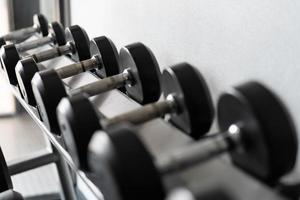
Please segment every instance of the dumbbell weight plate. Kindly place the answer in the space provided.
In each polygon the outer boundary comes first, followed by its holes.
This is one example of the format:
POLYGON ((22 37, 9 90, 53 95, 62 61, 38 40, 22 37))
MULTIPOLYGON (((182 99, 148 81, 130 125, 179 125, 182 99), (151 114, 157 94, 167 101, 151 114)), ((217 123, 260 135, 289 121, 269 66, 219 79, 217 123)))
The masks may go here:
POLYGON ((60 103, 60 108, 63 108, 63 111, 68 111, 61 115, 61 110, 57 109, 57 115, 59 123, 61 129, 64 134, 62 136, 66 144, 67 149, 75 162, 80 169, 88 170, 87 159, 87 147, 91 138, 93 133, 97 130, 100 130, 101 128, 96 111, 93 106, 88 97, 83 94, 77 94, 69 98, 63 98, 60 103))
POLYGON ((7 43, 5 41, 1 36, 0 38, 0 48, 7 43))
POLYGON ((66 41, 66 39, 64 29, 60 23, 56 22, 52 22, 50 25, 49 30, 50 34, 51 34, 55 36, 54 39, 55 37, 55 43, 59 46, 65 45, 66 41))
POLYGON ((24 199, 21 194, 11 189, 0 193, 0 199, 3 200, 22 200, 24 199))
POLYGON ((150 49, 141 43, 135 43, 121 48, 119 55, 120 61, 120 72, 128 68, 131 70, 133 77, 135 81, 132 85, 126 85, 126 90, 129 96, 141 104, 145 104, 149 103, 154 102, 159 99, 160 95, 160 72, 158 64, 155 58, 150 49))
POLYGON ((80 26, 76 25, 66 28, 65 34, 67 43, 68 42, 72 42, 74 45, 76 49, 76 52, 72 54, 71 53, 71 58, 75 60, 76 62, 88 59, 90 58, 89 44, 90 42, 89 38, 86 32, 80 26))
POLYGON ((33 16, 33 20, 34 24, 38 25, 43 36, 47 36, 48 34, 48 22, 44 15, 40 14, 36 14, 33 16))
POLYGON ((39 71, 39 69, 36 63, 33 58, 29 57, 27 58, 25 58, 19 61, 18 62, 15 68, 18 85, 19 90, 22 97, 27 103, 33 106, 37 105, 36 104, 36 101, 33 95, 31 83, 31 80, 35 73, 39 71))
POLYGON ((63 97, 67 96, 63 83, 57 73, 53 70, 46 70, 36 73, 34 76, 31 83, 33 87, 32 88, 33 93, 37 104, 37 108, 39 112, 41 119, 49 130, 54 133, 58 133, 60 132, 56 116, 56 110, 57 104, 61 99, 63 97), (53 88, 55 88, 54 93, 47 92, 49 91, 53 91, 53 88))
POLYGON ((123 200, 141 199, 146 200, 160 200, 165 199, 166 194, 165 194, 163 185, 160 179, 160 176, 152 160, 152 156, 137 137, 126 124, 120 124, 122 125, 109 127, 106 131, 106 133, 100 131, 95 133, 89 146, 92 150, 88 155, 89 165, 93 172, 100 173, 107 170, 118 185, 119 192, 123 200))
POLYGON ((0 51, 1 59, 1 64, 10 83, 14 85, 17 85, 17 81, 15 73, 15 67, 20 58, 19 54, 14 44, 9 44, 3 46, 0 51))
POLYGON ((204 79, 200 73, 190 65, 186 63, 182 63, 164 70, 162 76, 162 88, 164 96, 166 97, 170 94, 174 94, 179 105, 180 109, 179 113, 171 114, 171 122, 176 126, 188 134, 195 139, 198 139, 202 136, 207 133, 210 128, 213 121, 214 113, 213 105, 208 87, 204 79))
POLYGON ((218 105, 218 118, 220 129, 225 132, 231 124, 236 124, 242 127, 241 141, 243 144, 243 149, 238 149, 230 153, 233 162, 238 166, 251 174, 264 181, 271 183, 292 169, 296 161, 297 147, 297 139, 294 126, 286 110, 278 98, 263 86, 255 82, 251 82, 235 88, 232 92, 224 94, 220 98, 218 105))
MULTIPOLYGON (((5 40, 1 37, 0 38, 0 49, 3 45, 7 45, 6 44, 5 40)), ((3 66, 1 61, 0 60, 1 69, 5 70, 4 69, 3 66)))
POLYGON ((116 48, 112 41, 108 38, 104 36, 100 36, 102 37, 93 38, 95 39, 91 40, 90 47, 91 56, 100 56, 103 64, 103 66, 97 69, 96 72, 101 78, 103 78, 115 75, 120 73, 119 70, 120 65, 119 64, 119 60, 118 58, 119 56, 116 48))
POLYGON ((2 192, 13 188, 12 182, 10 177, 6 161, 1 148, 0 146, 0 192, 2 192))

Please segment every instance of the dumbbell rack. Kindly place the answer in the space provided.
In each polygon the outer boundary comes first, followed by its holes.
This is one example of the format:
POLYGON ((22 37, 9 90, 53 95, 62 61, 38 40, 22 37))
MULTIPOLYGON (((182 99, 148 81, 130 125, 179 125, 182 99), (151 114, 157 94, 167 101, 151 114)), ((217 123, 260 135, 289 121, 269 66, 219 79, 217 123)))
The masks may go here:
MULTIPOLYGON (((238 199, 270 199, 274 200, 283 198, 270 189, 241 171, 233 167, 226 157, 222 157, 208 162, 179 174, 175 178, 175 175, 166 178, 166 185, 171 188, 179 182, 184 184, 192 190, 196 190, 202 187, 207 187, 207 185, 217 184, 226 187, 238 199)), ((83 172, 78 170, 69 154, 63 147, 63 141, 48 130, 40 120, 36 109, 28 105, 21 97, 17 88, 12 85, 12 91, 16 98, 32 118, 39 127, 41 131, 51 143, 53 148, 53 152, 57 152, 60 158, 59 162, 58 171, 61 181, 63 195, 65 199, 104 199, 101 191, 93 181, 83 172), (77 196, 79 191, 82 197, 80 198, 77 196)), ((140 135, 155 157, 159 156, 163 153, 169 152, 179 147, 187 145, 192 140, 179 131, 161 119, 156 119, 139 126, 140 135)), ((111 117, 139 107, 140 105, 118 90, 113 90, 90 99, 104 117, 111 117)), ((90 72, 86 72, 64 80, 67 88, 74 88, 97 80, 100 78, 90 72)), ((65 55, 64 57, 41 63, 46 68, 62 66, 75 62, 65 55)), ((49 47, 42 47, 37 50, 47 49, 49 47)), ((29 53, 35 52, 35 49, 29 53)))
MULTIPOLYGON (((50 141, 54 154, 59 155, 60 159, 57 164, 58 172, 59 176, 61 180, 62 189, 64 194, 63 195, 65 199, 76 199, 75 191, 73 187, 75 186, 74 181, 76 179, 76 185, 80 185, 80 188, 85 189, 85 193, 86 199, 103 199, 103 196, 99 190, 85 175, 85 174, 77 169, 71 157, 63 147, 63 143, 62 139, 56 136, 50 132, 40 120, 38 114, 37 109, 33 107, 28 105, 21 97, 18 88, 12 85, 11 87, 12 92, 18 101, 24 108, 41 130, 45 137, 50 141), (73 173, 70 173, 69 169, 71 169, 73 173), (72 179, 72 176, 75 176, 75 179, 72 179)), ((67 62, 71 62, 71 58, 64 58, 68 60, 61 59, 59 60, 64 60, 63 65, 67 62)), ((42 47, 38 50, 43 50, 47 49, 47 47, 42 47)), ((60 63, 62 62, 57 59, 53 61, 60 63)), ((51 60, 47 62, 52 64, 55 66, 51 60)), ((42 67, 46 69, 45 65, 41 65, 42 67)), ((31 53, 35 52, 32 49, 31 53)), ((23 56, 27 55, 24 52, 23 56)), ((28 39, 31 40, 32 38, 28 39)))

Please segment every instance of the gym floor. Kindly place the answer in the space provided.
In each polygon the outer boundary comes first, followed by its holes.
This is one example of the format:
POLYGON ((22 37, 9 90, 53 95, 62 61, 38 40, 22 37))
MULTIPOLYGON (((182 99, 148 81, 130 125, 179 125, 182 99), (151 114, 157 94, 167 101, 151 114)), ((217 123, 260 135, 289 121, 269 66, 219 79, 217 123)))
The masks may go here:
MULTIPOLYGON (((26 112, 22 112, 16 115, 6 116, 0 118, 0 125, 1 129, 0 136, 0 144, 8 164, 16 159, 21 159, 30 155, 31 153, 41 151, 46 151, 49 144, 45 139, 37 126, 26 112)), ((50 195, 58 192, 59 188, 58 178, 55 167, 54 165, 48 165, 43 167, 36 169, 20 174, 16 175, 12 177, 14 188, 18 191, 22 193, 25 197, 29 197, 36 196, 43 194, 48 194, 50 195)))

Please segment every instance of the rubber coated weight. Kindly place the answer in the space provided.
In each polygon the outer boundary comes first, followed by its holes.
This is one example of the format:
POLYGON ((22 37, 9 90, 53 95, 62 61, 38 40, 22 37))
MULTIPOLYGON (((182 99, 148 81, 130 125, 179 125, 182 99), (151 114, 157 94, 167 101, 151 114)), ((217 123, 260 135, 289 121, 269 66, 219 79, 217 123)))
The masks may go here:
POLYGON ((22 200, 24 199, 21 194, 11 189, 0 193, 0 199, 3 200, 22 200))
MULTIPOLYGON (((5 40, 1 37, 0 38, 0 50, 2 46, 5 45, 6 45, 6 44, 5 40)), ((0 61, 1 69, 5 70, 4 69, 2 63, 2 61, 0 61)))
POLYGON ((6 44, 5 40, 1 37, 0 38, 0 49, 3 45, 7 45, 6 44))
POLYGON ((15 67, 17 63, 20 59, 20 57, 15 45, 13 44, 9 44, 3 46, 0 51, 1 59, 1 63, 7 77, 10 83, 14 85, 17 85, 17 80, 15 72, 15 67))
POLYGON ((124 124, 117 127, 111 127, 107 130, 107 134, 100 131, 96 133, 92 141, 96 142, 94 147, 93 143, 89 145, 91 148, 95 147, 94 149, 97 153, 94 154, 92 150, 89 154, 89 164, 92 171, 98 174, 110 172, 111 177, 117 185, 122 200, 142 199, 145 200, 161 200, 165 199, 166 194, 158 172, 152 160, 152 156, 137 137, 135 134, 133 134, 130 128, 124 124))
POLYGON ((186 133, 188 133, 193 139, 198 139, 209 131, 210 128, 213 121, 214 114, 214 110, 212 101, 210 93, 206 82, 201 74, 193 67, 187 63, 181 63, 167 69, 163 71, 162 78, 162 88, 164 96, 166 97, 171 94, 175 95, 177 103, 179 104, 179 112, 171 114, 171 122, 186 133))
POLYGON ((33 20, 34 24, 38 26, 42 35, 45 36, 49 35, 48 34, 48 22, 44 15, 40 14, 36 14, 33 16, 33 20))
POLYGON ((298 145, 295 129, 291 119, 286 109, 276 96, 265 87, 258 83, 254 82, 250 82, 235 88, 231 93, 222 94, 218 104, 218 118, 220 129, 225 132, 231 124, 237 124, 241 126, 241 140, 243 149, 240 151, 238 150, 230 152, 233 163, 254 176, 270 184, 274 182, 283 175, 290 171, 295 164, 298 145))
POLYGON ((92 39, 90 43, 90 50, 91 56, 100 56, 103 65, 96 70, 96 72, 99 76, 103 78, 115 75, 119 73, 120 73, 119 68, 120 66, 118 57, 119 57, 116 47, 110 39, 104 36, 103 36, 92 39))
POLYGON ((29 27, 27 27, 17 30, 11 32, 3 36, 3 38, 5 41, 9 41, 14 43, 18 43, 22 42, 27 39, 33 35, 37 33, 41 33, 43 37, 48 35, 48 22, 46 18, 41 14, 35 14, 33 17, 33 25, 29 27))
POLYGON ((54 35, 54 39, 56 40, 53 42, 59 46, 65 45, 66 43, 66 39, 64 29, 62 25, 60 23, 56 22, 52 22, 50 25, 49 30, 50 34, 54 35))
POLYGON ((35 74, 35 73, 39 71, 39 69, 34 59, 29 57, 30 58, 26 58, 19 61, 18 62, 15 68, 15 73, 17 78, 18 86, 20 93, 22 97, 29 105, 36 106, 36 101, 33 94, 31 83, 32 78, 35 74))
POLYGON ((57 73, 53 70, 47 70, 36 73, 34 76, 31 83, 34 96, 37 104, 37 108, 39 112, 41 119, 49 130, 54 133, 60 133, 55 111, 56 111, 57 102, 59 102, 63 96, 67 96, 64 86, 57 73), (52 91, 53 86, 55 89, 53 93, 47 91, 52 91))
POLYGON ((84 29, 77 25, 73 25, 73 26, 66 28, 65 34, 67 43, 70 42, 74 44, 75 48, 76 49, 74 53, 71 54, 72 60, 73 58, 76 62, 88 59, 90 58, 90 52, 89 45, 90 41, 88 36, 84 29))
POLYGON ((83 99, 84 93, 75 95, 69 100, 65 98, 62 99, 60 105, 69 112, 61 114, 59 109, 57 109, 57 115, 60 127, 64 134, 62 136, 66 144, 66 148, 77 165, 81 169, 88 170, 87 159, 86 153, 88 145, 93 133, 101 128, 96 111, 87 97, 83 99))
POLYGON ((129 96, 140 103, 145 104, 157 101, 159 98, 161 93, 160 86, 160 81, 159 79, 161 74, 159 68, 157 61, 150 49, 141 43, 136 43, 122 47, 119 54, 120 62, 120 72, 124 70, 129 68, 132 76, 133 76, 134 82, 130 85, 125 85, 126 91, 129 96))
POLYGON ((12 182, 10 176, 7 165, 5 158, 2 151, 1 146, 0 148, 0 192, 2 192, 13 188, 12 182))

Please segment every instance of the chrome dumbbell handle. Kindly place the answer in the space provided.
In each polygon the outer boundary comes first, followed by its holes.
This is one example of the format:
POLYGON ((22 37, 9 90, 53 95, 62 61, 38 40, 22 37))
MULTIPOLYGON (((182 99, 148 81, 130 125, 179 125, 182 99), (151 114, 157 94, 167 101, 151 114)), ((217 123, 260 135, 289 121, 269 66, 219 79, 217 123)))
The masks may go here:
POLYGON ((31 27, 25 28, 14 31, 3 36, 2 36, 4 40, 9 41, 16 41, 20 39, 21 38, 26 38, 28 37, 39 30, 39 27, 37 26, 33 26, 31 27))
POLYGON ((18 44, 16 44, 16 48, 17 48, 19 52, 22 52, 32 49, 48 44, 54 41, 54 38, 52 37, 42 37, 44 38, 40 38, 36 40, 25 42, 18 44))
POLYGON ((240 134, 241 136, 240 129, 235 125, 231 125, 227 132, 218 133, 215 137, 211 138, 204 139, 189 146, 180 150, 175 151, 167 156, 164 156, 157 160, 157 166, 161 174, 168 174, 173 173, 194 165, 195 164, 204 162, 231 149, 232 148, 236 148, 240 143, 240 134))
POLYGON ((66 45, 53 48, 50 49, 36 54, 31 55, 31 56, 37 63, 40 62, 52 59, 62 55, 65 55, 70 53, 74 53, 74 49, 73 44, 70 43, 66 44, 66 45))
POLYGON ((89 95, 90 96, 94 96, 101 93, 117 88, 119 88, 130 82, 131 78, 130 72, 127 71, 129 70, 125 70, 124 72, 119 74, 102 79, 97 81, 78 88, 74 89, 69 92, 70 95, 74 95, 80 93, 85 93, 89 95))
POLYGON ((122 114, 112 118, 106 119, 104 119, 101 123, 105 126, 107 126, 119 123, 123 121, 127 121, 132 123, 135 124, 139 124, 150 120, 155 118, 164 116, 167 113, 172 113, 177 111, 177 104, 175 98, 174 99, 171 95, 164 101, 162 101, 149 104, 132 111, 122 114))
POLYGON ((102 63, 100 58, 98 56, 94 56, 90 59, 88 59, 83 61, 68 65, 65 66, 60 68, 57 68, 56 71, 60 77, 62 79, 70 77, 81 73, 86 71, 91 70, 96 68, 101 67, 102 63))

